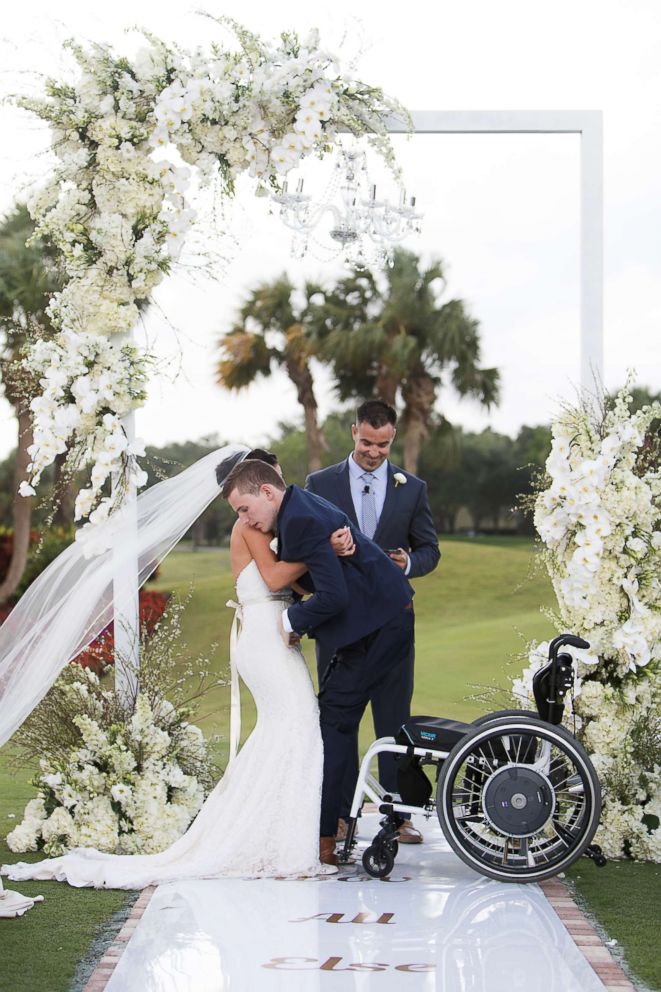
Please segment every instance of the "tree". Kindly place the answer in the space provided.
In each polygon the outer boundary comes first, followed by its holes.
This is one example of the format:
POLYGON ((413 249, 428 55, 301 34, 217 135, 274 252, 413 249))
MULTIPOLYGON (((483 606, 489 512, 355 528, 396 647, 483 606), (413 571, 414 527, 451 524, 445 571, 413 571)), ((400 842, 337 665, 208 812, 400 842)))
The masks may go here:
POLYGON ((319 291, 319 287, 310 283, 304 288, 305 304, 298 307, 293 298, 295 289, 285 274, 270 285, 265 283, 255 289, 240 310, 238 322, 221 340, 221 353, 217 368, 217 380, 220 385, 232 390, 243 389, 261 376, 268 376, 276 368, 282 368, 296 388, 298 401, 303 408, 308 450, 308 471, 315 471, 321 468, 326 442, 318 421, 318 409, 310 363, 315 348, 306 326, 311 296, 319 291))
POLYGON ((17 383, 15 375, 16 364, 31 328, 38 327, 43 334, 52 330, 46 311, 49 298, 61 287, 62 283, 54 261, 55 253, 40 241, 25 244, 34 232, 34 225, 25 206, 19 205, 8 214, 0 225, 0 318, 1 322, 0 357, 0 370, 6 398, 14 408, 18 422, 18 443, 14 465, 13 494, 13 552, 8 571, 0 586, 0 603, 5 602, 18 588, 27 563, 33 498, 18 496, 19 483, 26 478, 30 457, 27 450, 32 440, 29 400, 17 383))
POLYGON ((455 298, 441 305, 439 298, 445 286, 441 261, 435 260, 425 269, 414 253, 399 248, 394 255, 393 263, 379 278, 371 271, 357 268, 328 291, 318 291, 312 301, 308 322, 318 341, 317 357, 331 365, 340 399, 377 397, 394 406, 399 398, 403 405, 404 467, 416 473, 422 445, 429 433, 444 370, 449 372, 450 382, 461 396, 473 396, 488 408, 499 399, 499 374, 497 370, 480 368, 479 323, 468 315, 463 302, 455 298))

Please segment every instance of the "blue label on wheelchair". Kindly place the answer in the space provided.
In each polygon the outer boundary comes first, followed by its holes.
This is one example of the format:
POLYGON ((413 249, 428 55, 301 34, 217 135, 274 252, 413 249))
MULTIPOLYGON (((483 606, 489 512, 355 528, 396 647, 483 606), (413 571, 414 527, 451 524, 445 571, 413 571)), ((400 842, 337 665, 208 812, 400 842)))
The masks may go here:
POLYGON ((437 739, 438 735, 433 732, 422 730, 420 732, 420 737, 426 740, 433 741, 437 739))

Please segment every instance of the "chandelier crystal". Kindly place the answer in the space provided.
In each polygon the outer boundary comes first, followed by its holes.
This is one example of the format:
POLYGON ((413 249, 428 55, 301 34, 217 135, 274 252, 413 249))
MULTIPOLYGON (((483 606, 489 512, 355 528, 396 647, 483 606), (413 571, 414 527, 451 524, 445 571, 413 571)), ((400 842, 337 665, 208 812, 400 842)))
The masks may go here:
POLYGON ((290 191, 288 181, 283 182, 282 191, 271 196, 280 207, 280 216, 284 224, 294 232, 292 255, 301 259, 310 249, 310 240, 323 218, 330 214, 331 225, 328 235, 331 240, 330 244, 314 239, 314 246, 332 256, 343 253, 346 261, 355 264, 389 261, 392 254, 393 247, 409 235, 420 232, 422 215, 415 211, 416 201, 414 196, 407 199, 406 193, 402 188, 399 205, 395 205, 386 199, 377 199, 376 185, 371 182, 368 172, 365 150, 340 148, 336 154, 331 178, 324 193, 316 200, 303 192, 304 180, 299 178, 295 191, 290 191))

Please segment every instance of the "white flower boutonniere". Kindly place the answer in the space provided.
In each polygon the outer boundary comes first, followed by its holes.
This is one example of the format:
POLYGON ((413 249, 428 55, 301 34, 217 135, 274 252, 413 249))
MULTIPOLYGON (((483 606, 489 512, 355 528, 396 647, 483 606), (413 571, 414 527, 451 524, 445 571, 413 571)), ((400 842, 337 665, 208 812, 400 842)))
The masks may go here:
POLYGON ((278 550, 279 544, 277 535, 270 541, 269 547, 277 556, 278 550))
POLYGON ((402 472, 398 472, 393 475, 394 482, 396 487, 400 485, 405 485, 407 482, 407 478, 402 472))

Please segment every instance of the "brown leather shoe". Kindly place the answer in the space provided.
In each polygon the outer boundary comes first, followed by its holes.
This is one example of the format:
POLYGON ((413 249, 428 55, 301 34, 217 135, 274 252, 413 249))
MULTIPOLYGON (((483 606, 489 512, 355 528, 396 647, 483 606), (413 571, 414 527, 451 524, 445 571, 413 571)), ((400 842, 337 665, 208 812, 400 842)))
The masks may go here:
POLYGON ((406 844, 419 844, 423 842, 422 834, 412 824, 410 820, 406 820, 399 829, 398 836, 399 843, 406 844))
POLYGON ((333 865, 338 866, 338 859, 335 852, 336 842, 335 837, 322 837, 320 839, 320 846, 319 859, 322 864, 333 865))
POLYGON ((348 830, 348 824, 346 820, 339 818, 337 826, 336 841, 340 843, 344 842, 347 836, 348 830))

